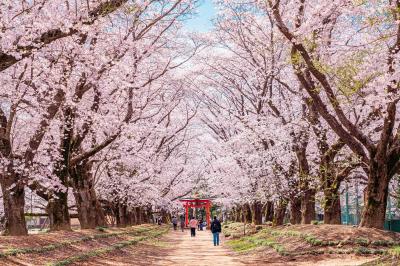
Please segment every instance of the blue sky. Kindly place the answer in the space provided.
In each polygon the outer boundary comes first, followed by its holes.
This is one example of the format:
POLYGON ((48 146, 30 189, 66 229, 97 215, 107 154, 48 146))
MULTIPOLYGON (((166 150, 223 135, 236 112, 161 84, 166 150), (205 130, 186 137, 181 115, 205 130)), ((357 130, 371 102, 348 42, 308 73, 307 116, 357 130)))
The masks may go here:
POLYGON ((193 18, 187 21, 186 24, 187 28, 191 31, 205 32, 209 31, 212 27, 212 23, 211 19, 212 19, 216 12, 216 11, 213 5, 212 0, 202 0, 201 6, 198 8, 197 12, 198 14, 193 18))

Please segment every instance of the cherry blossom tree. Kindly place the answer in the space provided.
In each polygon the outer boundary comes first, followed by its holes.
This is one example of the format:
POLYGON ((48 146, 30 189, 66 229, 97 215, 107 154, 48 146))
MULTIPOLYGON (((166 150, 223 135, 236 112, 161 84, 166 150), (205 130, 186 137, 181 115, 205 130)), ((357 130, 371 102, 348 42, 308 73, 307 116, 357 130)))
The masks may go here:
POLYGON ((282 34, 290 43, 292 51, 292 61, 298 80, 307 92, 319 113, 343 142, 356 154, 361 158, 362 166, 368 177, 366 200, 361 226, 382 228, 384 222, 389 181, 398 170, 398 148, 397 119, 398 85, 396 63, 399 49, 398 2, 394 1, 359 3, 344 1, 332 1, 325 3, 314 1, 290 1, 284 4, 279 1, 261 1, 268 13, 273 19, 282 34), (293 21, 291 27, 286 21, 293 21), (385 33, 381 32, 385 27, 385 33))
MULTIPOLYGON (((2 178, 7 234, 26 234, 23 211, 24 201, 24 188, 27 184, 49 203, 48 210, 52 223, 52 229, 69 229, 67 200, 68 188, 72 186, 77 203, 79 216, 83 227, 92 227, 86 223, 102 224, 101 211, 97 208, 100 217, 91 220, 93 212, 87 202, 97 202, 94 190, 90 180, 91 158, 107 147, 123 134, 125 125, 137 119, 133 102, 136 90, 144 90, 167 72, 183 63, 192 52, 183 47, 180 32, 180 20, 192 11, 197 1, 88 1, 79 5, 74 1, 47 2, 43 1, 28 3, 23 1, 13 6, 11 2, 1 3, 3 33, 1 40, 1 77, 3 85, 2 134, 2 161, 4 174, 2 178)), ((141 97, 135 108, 139 109, 139 102, 146 100, 141 97)))

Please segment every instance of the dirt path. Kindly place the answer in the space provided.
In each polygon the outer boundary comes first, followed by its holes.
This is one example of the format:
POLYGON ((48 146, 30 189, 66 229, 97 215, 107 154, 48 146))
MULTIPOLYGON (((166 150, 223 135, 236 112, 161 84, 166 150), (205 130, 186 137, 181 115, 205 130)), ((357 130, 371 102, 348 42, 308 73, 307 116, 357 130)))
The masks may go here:
POLYGON ((222 241, 221 245, 214 247, 212 241, 212 234, 208 231, 196 231, 196 237, 191 237, 188 230, 183 233, 179 231, 171 231, 168 236, 166 236, 169 247, 169 251, 167 255, 156 263, 153 265, 162 266, 170 265, 201 266, 219 265, 230 266, 244 265, 237 260, 236 260, 224 246, 222 241))

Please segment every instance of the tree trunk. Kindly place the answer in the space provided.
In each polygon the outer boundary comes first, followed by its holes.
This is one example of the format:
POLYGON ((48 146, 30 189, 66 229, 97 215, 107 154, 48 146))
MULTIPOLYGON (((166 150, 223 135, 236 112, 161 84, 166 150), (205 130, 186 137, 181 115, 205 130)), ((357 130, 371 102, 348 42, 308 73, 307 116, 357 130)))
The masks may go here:
POLYGON ((252 222, 254 225, 258 225, 262 224, 262 206, 261 202, 257 201, 254 201, 252 205, 252 222))
POLYGON ((234 221, 234 209, 236 208, 232 207, 233 208, 229 209, 227 219, 229 221, 234 221))
POLYGON ((126 227, 128 223, 127 215, 127 206, 124 204, 119 203, 118 206, 116 218, 118 228, 119 227, 126 227))
POLYGON ((142 210, 142 222, 143 224, 147 224, 148 223, 147 218, 146 211, 142 210))
POLYGON ((138 214, 136 208, 133 208, 130 212, 130 225, 137 225, 138 223, 138 214))
MULTIPOLYGON (((168 221, 167 216, 168 216, 167 212, 163 209, 161 211, 162 222, 164 223, 168 223, 168 221)), ((189 215, 189 220, 190 218, 191 217, 195 217, 195 213, 194 209, 192 209, 192 213, 193 214, 189 215)))
POLYGON ((388 197, 388 187, 390 179, 387 174, 387 168, 386 163, 374 163, 374 165, 371 165, 369 169, 370 171, 367 188, 366 189, 366 196, 365 201, 366 203, 364 208, 360 225, 361 227, 365 227, 383 229, 385 220, 387 199, 388 197))
POLYGON ((300 224, 302 219, 301 206, 301 199, 298 197, 292 197, 292 198, 290 201, 290 223, 293 224, 300 224))
POLYGON ((136 216, 134 211, 127 209, 126 210, 124 213, 124 216, 125 226, 131 226, 136 224, 136 216))
POLYGON ((309 189, 305 191, 304 190, 301 199, 301 224, 311 224, 311 221, 316 219, 315 218, 316 214, 315 209, 315 190, 311 189, 309 189))
POLYGON ((5 229, 4 234, 13 236, 28 235, 25 218, 24 212, 25 202, 25 193, 23 185, 17 185, 18 179, 15 173, 13 173, 13 170, 10 170, 8 175, 2 177, 1 187, 3 195, 3 199, 5 218, 5 229))
POLYGON ((324 205, 324 224, 341 224, 341 208, 339 190, 339 184, 334 184, 336 185, 325 188, 324 193, 325 200, 324 205))
POLYGON ((252 219, 251 208, 250 209, 250 204, 247 203, 243 205, 243 210, 244 222, 247 223, 251 223, 252 219))
MULTIPOLYGON (((153 215, 152 206, 150 205, 146 207, 146 219, 147 223, 151 224, 154 223, 153 219, 153 215)), ((179 218, 179 216, 176 217, 179 218)))
POLYGON ((266 203, 265 210, 265 221, 271 221, 272 223, 274 216, 274 203, 273 201, 269 201, 266 203))
POLYGON ((119 215, 119 204, 114 204, 113 207, 113 211, 115 219, 116 225, 118 227, 120 227, 120 223, 121 223, 119 215))
POLYGON ((147 216, 147 222, 150 224, 154 223, 153 222, 153 220, 152 211, 149 210, 148 209, 146 214, 147 216))
POLYGON ((235 222, 242 222, 242 207, 238 206, 237 208, 236 206, 235 215, 235 222))
POLYGON ((92 164, 85 161, 80 164, 74 167, 71 172, 71 176, 73 181, 73 192, 75 199, 77 207, 78 214, 78 218, 82 229, 92 229, 98 226, 105 226, 106 222, 104 212, 98 199, 94 188, 94 184, 93 177, 90 171, 92 164))
POLYGON ((78 218, 82 229, 92 229, 98 226, 106 226, 105 217, 99 201, 98 200, 95 192, 93 188, 87 187, 81 187, 79 188, 74 188, 74 194, 76 202, 78 214, 78 218))
POLYGON ((286 212, 287 207, 287 203, 288 204, 286 199, 280 199, 277 206, 275 209, 273 223, 276 226, 283 225, 286 212))
POLYGON ((310 224, 315 218, 315 190, 310 187, 309 181, 310 173, 308 161, 306 151, 308 144, 308 137, 299 142, 295 144, 293 148, 294 148, 298 162, 300 181, 299 184, 301 195, 301 224, 310 224))
POLYGON ((50 197, 46 209, 47 214, 48 212, 50 223, 50 230, 52 231, 65 230, 70 231, 71 229, 70 219, 68 207, 68 192, 56 192, 50 197))
POLYGON ((149 219, 147 218, 149 218, 147 209, 143 208, 143 221, 146 225, 147 224, 149 223, 149 219))
POLYGON ((63 156, 55 162, 55 166, 54 173, 58 178, 62 185, 63 185, 67 188, 66 191, 46 191, 46 189, 36 189, 36 194, 48 202, 46 209, 47 214, 49 215, 50 225, 50 231, 67 230, 71 230, 70 218, 69 214, 68 205, 68 201, 69 173, 68 169, 70 145, 70 138, 68 138, 66 132, 69 132, 69 128, 64 131, 65 135, 62 139, 60 153, 63 156))
POLYGON ((141 207, 137 207, 136 209, 137 217, 137 222, 136 224, 138 225, 143 224, 143 214, 142 209, 141 207))

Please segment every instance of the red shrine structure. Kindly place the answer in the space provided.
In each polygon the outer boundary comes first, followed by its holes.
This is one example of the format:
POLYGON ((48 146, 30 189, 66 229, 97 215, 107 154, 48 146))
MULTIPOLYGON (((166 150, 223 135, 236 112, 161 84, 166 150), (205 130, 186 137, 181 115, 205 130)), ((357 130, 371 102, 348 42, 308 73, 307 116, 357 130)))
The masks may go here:
POLYGON ((206 212, 206 216, 207 228, 209 228, 211 223, 210 211, 211 205, 212 207, 211 200, 207 199, 200 199, 194 198, 196 199, 181 199, 180 202, 182 202, 185 208, 185 225, 188 226, 189 222, 189 216, 188 218, 190 208, 205 208, 206 212))

